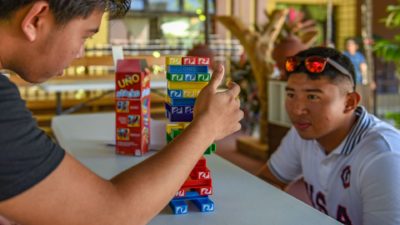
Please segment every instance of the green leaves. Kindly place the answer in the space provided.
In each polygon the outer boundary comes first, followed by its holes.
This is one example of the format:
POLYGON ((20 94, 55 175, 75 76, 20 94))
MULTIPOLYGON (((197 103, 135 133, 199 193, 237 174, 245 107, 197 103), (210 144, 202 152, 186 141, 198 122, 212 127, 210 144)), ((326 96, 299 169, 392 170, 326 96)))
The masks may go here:
MULTIPOLYGON (((393 40, 387 40, 383 39, 376 41, 373 48, 377 55, 381 57, 387 61, 395 62, 396 64, 400 65, 400 35, 396 35, 393 40)), ((396 5, 389 5, 387 8, 388 15, 384 20, 385 25, 390 28, 395 28, 400 27, 400 0, 398 0, 398 4, 396 5)))
POLYGON ((394 126, 399 129, 400 129, 400 113, 394 112, 387 112, 384 117, 384 118, 388 120, 392 120, 394 122, 394 126))
MULTIPOLYGON (((400 59, 400 42, 395 40, 394 42, 387 40, 382 39, 377 41, 376 42, 374 46, 374 50, 378 56, 382 57, 387 61, 396 61, 400 59)), ((396 36, 396 40, 400 38, 400 36, 396 36)))
POLYGON ((388 6, 386 11, 388 12, 388 16, 389 17, 385 18, 385 23, 387 27, 396 27, 400 26, 400 1, 398 1, 398 5, 390 5, 388 6))

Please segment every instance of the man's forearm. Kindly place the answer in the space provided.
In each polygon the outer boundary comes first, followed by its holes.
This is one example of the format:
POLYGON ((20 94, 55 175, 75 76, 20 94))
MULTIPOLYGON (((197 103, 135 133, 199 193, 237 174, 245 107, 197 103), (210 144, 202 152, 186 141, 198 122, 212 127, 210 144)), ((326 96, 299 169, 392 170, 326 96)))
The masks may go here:
MULTIPOLYGON (((140 217, 144 220, 151 218, 155 215, 166 205, 186 179, 191 171, 206 149, 214 140, 213 134, 208 131, 206 126, 199 124, 202 122, 197 120, 192 123, 183 133, 157 154, 147 160, 146 163, 142 163, 128 170, 111 180, 120 194, 125 200, 125 207, 132 208, 132 212, 135 212, 135 208, 142 207, 140 217), (136 188, 139 191, 131 191, 136 188), (146 203, 145 205, 140 203, 146 203)), ((143 221, 146 223, 149 221, 143 221)))
POLYGON ((369 82, 367 67, 366 63, 361 63, 360 65, 360 69, 362 77, 362 83, 364 84, 368 84, 369 82))

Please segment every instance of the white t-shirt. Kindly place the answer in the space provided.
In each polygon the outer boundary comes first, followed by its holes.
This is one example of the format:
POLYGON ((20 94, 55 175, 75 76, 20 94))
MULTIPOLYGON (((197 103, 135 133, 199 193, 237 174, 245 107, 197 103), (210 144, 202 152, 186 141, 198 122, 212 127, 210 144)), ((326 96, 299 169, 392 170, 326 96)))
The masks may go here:
POLYGON ((303 140, 294 128, 290 130, 275 153, 270 158, 268 165, 272 173, 283 182, 288 183, 303 175, 306 184, 306 188, 314 207, 345 224, 360 225, 391 225, 400 224, 400 133, 390 125, 367 113, 364 108, 360 107, 356 110, 358 120, 346 138, 334 151, 327 155, 316 140, 303 140))

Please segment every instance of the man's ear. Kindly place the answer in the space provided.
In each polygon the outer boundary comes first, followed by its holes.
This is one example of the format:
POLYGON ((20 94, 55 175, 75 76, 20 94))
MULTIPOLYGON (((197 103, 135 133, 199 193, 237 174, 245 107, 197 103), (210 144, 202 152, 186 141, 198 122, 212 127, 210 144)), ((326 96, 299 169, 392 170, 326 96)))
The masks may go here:
POLYGON ((39 30, 44 23, 44 21, 50 12, 49 5, 46 1, 36 1, 27 12, 22 21, 21 25, 21 29, 28 39, 28 40, 32 42, 36 40, 39 30))
POLYGON ((359 103, 361 99, 361 98, 360 94, 355 91, 352 92, 347 94, 346 98, 345 113, 347 113, 353 111, 357 108, 359 103))

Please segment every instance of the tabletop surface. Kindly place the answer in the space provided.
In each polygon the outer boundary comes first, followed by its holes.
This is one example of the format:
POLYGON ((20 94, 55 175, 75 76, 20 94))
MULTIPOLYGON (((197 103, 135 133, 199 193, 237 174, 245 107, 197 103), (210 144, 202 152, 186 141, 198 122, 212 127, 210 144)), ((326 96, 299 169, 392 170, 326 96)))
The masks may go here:
MULTIPOLYGON (((184 215, 174 215, 167 205, 149 224, 159 225, 177 224, 206 225, 248 225, 268 224, 275 225, 303 225, 340 224, 340 223, 258 178, 214 154, 206 157, 208 166, 211 171, 214 194, 209 198, 215 202, 215 211, 210 213, 201 213, 193 205, 189 204, 189 213, 184 215)), ((112 177, 124 170, 144 160, 158 151, 152 151, 143 157, 133 157, 116 155, 112 146, 114 134, 114 123, 115 113, 102 113, 101 114, 69 115, 55 117, 52 122, 53 131, 60 145, 85 165, 100 176, 107 179, 112 177)), ((164 144, 163 140, 165 135, 165 122, 152 121, 152 149, 158 149, 164 144)))
MULTIPOLYGON (((39 86, 46 91, 53 92, 73 91, 82 90, 88 91, 95 90, 115 90, 115 81, 108 79, 90 79, 84 80, 80 79, 78 80, 53 80, 40 84, 39 86)), ((162 80, 152 80, 150 85, 152 89, 157 88, 166 88, 166 81, 162 80)))

